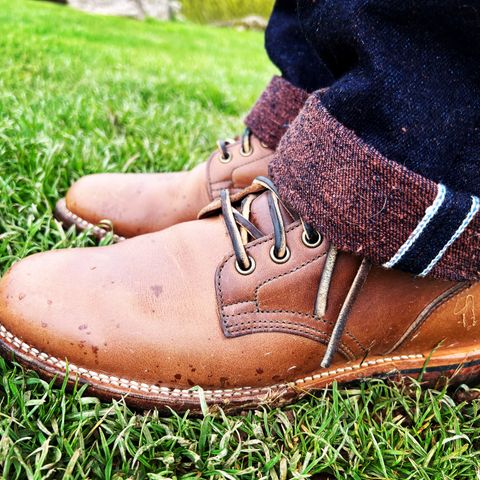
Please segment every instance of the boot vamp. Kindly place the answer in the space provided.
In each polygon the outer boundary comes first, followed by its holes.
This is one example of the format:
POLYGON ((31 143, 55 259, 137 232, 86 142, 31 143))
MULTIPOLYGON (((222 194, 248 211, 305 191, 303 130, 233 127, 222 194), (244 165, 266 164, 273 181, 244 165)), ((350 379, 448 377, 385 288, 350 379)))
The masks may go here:
POLYGON ((142 236, 109 247, 62 250, 34 255, 18 263, 0 282, 0 321, 8 331, 36 349, 80 367, 115 376, 164 386, 184 388, 196 384, 209 388, 235 386, 268 385, 316 368, 319 361, 319 343, 306 338, 282 333, 261 333, 226 339, 220 324, 216 297, 215 272, 223 257, 231 251, 231 244, 221 216, 182 224, 158 233, 142 236))

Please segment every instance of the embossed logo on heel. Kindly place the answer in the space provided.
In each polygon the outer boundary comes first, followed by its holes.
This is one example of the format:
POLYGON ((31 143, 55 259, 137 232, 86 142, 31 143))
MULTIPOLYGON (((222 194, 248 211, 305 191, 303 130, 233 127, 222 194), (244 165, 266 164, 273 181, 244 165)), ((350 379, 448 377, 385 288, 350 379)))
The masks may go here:
POLYGON ((458 299, 454 311, 454 315, 461 315, 461 319, 457 323, 461 323, 466 330, 469 330, 477 325, 477 320, 475 312, 475 300, 473 295, 470 294, 462 299, 458 299), (461 304, 463 300, 463 305, 461 304))

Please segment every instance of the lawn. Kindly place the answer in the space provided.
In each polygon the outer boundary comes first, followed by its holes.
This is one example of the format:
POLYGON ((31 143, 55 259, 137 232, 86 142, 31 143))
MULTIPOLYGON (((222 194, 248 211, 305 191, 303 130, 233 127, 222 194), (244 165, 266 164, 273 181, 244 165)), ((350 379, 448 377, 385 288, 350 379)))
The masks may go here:
MULTIPOLYGON (((64 195, 70 183, 83 174, 105 171, 162 171, 189 168, 206 157, 216 138, 241 131, 242 117, 274 71, 263 52, 261 34, 174 23, 139 22, 123 19, 94 17, 48 3, 19 0, 0 0, 0 271, 4 273, 13 262, 32 253, 55 248, 94 244, 87 234, 65 233, 51 215, 56 199, 64 195)), ((0 358, 0 477, 7 479, 79 478, 132 479, 195 478, 260 479, 314 478, 319 479, 480 479, 480 401, 473 398, 479 390, 439 387, 438 391, 422 389, 419 385, 388 384, 380 380, 341 389, 337 387, 283 409, 262 408, 237 416, 227 416, 220 412, 206 412, 201 418, 132 411, 122 402, 102 403, 82 388, 71 393, 42 381, 36 375, 0 358)))

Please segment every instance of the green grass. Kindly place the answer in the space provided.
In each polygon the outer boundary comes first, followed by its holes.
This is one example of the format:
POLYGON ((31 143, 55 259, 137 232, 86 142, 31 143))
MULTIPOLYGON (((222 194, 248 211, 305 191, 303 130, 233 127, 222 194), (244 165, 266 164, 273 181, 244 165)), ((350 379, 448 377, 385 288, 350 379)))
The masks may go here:
POLYGON ((187 18, 193 21, 204 23, 237 19, 253 14, 268 18, 273 7, 274 0, 250 0, 246 2, 242 0, 182 0, 182 14, 187 18))
MULTIPOLYGON (((106 171, 160 171, 190 167, 205 157, 217 137, 240 131, 242 117, 274 71, 263 51, 261 34, 179 24, 140 23, 130 20, 87 16, 64 7, 38 2, 0 0, 0 268, 3 273, 13 262, 35 252, 55 248, 93 244, 86 234, 65 233, 51 217, 52 207, 73 180, 87 173, 106 171)), ((402 386, 376 381, 347 389, 335 389, 282 409, 262 409, 238 416, 226 416, 217 411, 196 419, 187 415, 161 417, 155 412, 132 412, 122 403, 101 403, 82 388, 69 394, 13 364, 0 360, 0 476, 5 479, 82 478, 131 479, 191 478, 266 479, 306 478, 401 479, 477 479, 480 473, 480 402, 471 398, 479 391, 457 390, 422 390, 418 385, 402 386)))

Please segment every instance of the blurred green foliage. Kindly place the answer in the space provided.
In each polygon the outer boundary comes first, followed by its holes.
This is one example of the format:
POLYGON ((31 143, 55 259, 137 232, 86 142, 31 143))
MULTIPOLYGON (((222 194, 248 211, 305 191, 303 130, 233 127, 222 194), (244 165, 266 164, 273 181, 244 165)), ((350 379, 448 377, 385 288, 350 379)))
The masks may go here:
POLYGON ((253 14, 268 18, 273 7, 274 0, 251 0, 247 1, 239 0, 182 0, 182 13, 188 19, 196 22, 205 23, 237 19, 253 14))

